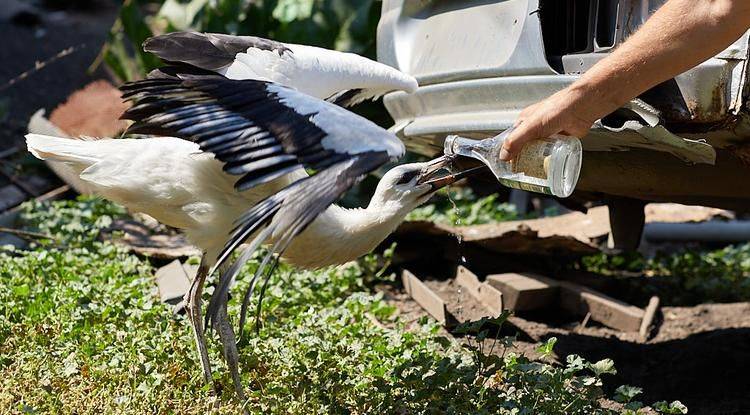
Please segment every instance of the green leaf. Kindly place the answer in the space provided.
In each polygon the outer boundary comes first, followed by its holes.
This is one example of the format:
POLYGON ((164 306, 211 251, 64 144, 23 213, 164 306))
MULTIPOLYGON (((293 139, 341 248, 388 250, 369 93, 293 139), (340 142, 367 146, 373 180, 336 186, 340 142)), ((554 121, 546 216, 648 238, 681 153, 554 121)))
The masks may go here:
POLYGON ((290 23, 297 20, 302 20, 310 18, 312 15, 313 7, 316 1, 312 0, 279 0, 276 5, 272 13, 273 17, 283 23, 290 23))
POLYGON ((642 388, 626 385, 622 385, 615 390, 615 394, 614 398, 617 402, 626 403, 631 401, 638 395, 642 393, 642 388))
POLYGON ((553 349, 557 341, 557 337, 550 337, 549 339, 537 347, 536 351, 544 358, 550 357, 553 353, 553 349))
POLYGON ((613 375, 617 373, 614 364, 614 360, 607 358, 594 363, 589 364, 589 369, 592 370, 597 377, 600 377, 605 374, 611 374, 613 375))
POLYGON ((209 0, 193 0, 183 3, 178 0, 166 0, 157 14, 157 17, 166 19, 173 29, 183 31, 189 30, 193 27, 196 17, 204 8, 207 4, 209 0))
POLYGON ((679 401, 675 401, 668 403, 664 401, 654 403, 653 408, 658 412, 664 414, 687 414, 688 410, 686 406, 679 401))

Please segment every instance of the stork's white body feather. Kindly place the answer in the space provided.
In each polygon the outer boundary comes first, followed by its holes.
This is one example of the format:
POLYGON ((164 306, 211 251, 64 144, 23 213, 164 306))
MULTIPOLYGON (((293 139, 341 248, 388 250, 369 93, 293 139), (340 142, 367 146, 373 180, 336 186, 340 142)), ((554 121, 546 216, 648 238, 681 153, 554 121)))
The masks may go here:
MULTIPOLYGON (((172 137, 137 139, 107 139, 87 141, 30 134, 26 138, 29 150, 38 158, 66 163, 78 172, 83 180, 91 184, 97 194, 123 205, 134 211, 145 213, 163 223, 183 230, 190 241, 205 250, 208 261, 214 261, 228 239, 228 231, 241 214, 264 198, 306 175, 303 169, 243 192, 237 192, 233 186, 237 178, 222 172, 222 164, 209 153, 203 153, 195 143, 172 137)), ((349 261, 371 251, 400 223, 411 208, 395 209, 380 205, 378 198, 366 209, 345 209, 335 205, 328 208, 302 233, 297 237, 284 254, 285 260, 299 266, 313 268, 349 261)))

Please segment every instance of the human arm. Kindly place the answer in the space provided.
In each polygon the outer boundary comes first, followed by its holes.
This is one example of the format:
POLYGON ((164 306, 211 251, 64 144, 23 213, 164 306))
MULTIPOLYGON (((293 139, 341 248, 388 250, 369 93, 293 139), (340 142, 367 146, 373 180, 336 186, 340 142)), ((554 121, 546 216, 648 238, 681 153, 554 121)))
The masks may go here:
POLYGON ((584 137, 595 121, 612 112, 630 100, 656 85, 677 75, 699 64, 725 48, 742 35, 750 25, 750 0, 669 0, 634 34, 605 58, 593 66, 570 86, 523 110, 516 121, 516 128, 505 142, 501 154, 503 160, 511 160, 528 141, 558 134, 584 137))

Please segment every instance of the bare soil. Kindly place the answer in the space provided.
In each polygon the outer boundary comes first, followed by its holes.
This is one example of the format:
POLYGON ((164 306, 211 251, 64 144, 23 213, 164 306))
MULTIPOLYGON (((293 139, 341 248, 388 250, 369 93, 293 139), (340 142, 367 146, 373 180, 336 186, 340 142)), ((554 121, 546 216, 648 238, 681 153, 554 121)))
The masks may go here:
MULTIPOLYGON (((688 406, 691 414, 750 414, 750 303, 704 304, 692 307, 664 307, 648 341, 643 341, 637 333, 624 333, 590 322, 584 327, 572 317, 545 314, 513 316, 501 334, 519 334, 516 350, 535 358, 535 348, 551 336, 558 339, 555 350, 558 363, 563 362, 568 354, 577 354, 593 361, 605 358, 613 358, 619 373, 606 379, 606 387, 611 393, 618 385, 627 384, 641 387, 645 390, 640 400, 647 402, 679 400, 688 406)), ((483 316, 467 293, 461 293, 451 280, 429 279, 425 283, 446 300, 448 309, 460 310, 458 318, 477 318, 483 316), (470 303, 461 307, 458 302, 470 303)), ((380 287, 386 294, 386 298, 397 307, 403 320, 413 322, 427 314, 398 287, 380 287)))

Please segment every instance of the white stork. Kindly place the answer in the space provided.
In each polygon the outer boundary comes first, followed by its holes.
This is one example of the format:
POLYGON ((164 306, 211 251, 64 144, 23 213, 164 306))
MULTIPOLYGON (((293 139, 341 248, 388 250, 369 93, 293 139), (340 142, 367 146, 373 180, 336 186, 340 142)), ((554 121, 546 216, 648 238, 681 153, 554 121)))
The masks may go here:
MULTIPOLYGON (((349 261, 372 250, 399 224, 410 210, 427 200, 438 185, 416 184, 424 164, 403 165, 390 170, 382 179, 367 209, 346 210, 332 203, 365 174, 402 155, 405 148, 396 137, 368 121, 334 105, 272 82, 253 80, 230 80, 217 75, 171 77, 169 68, 154 78, 124 86, 125 96, 135 104, 125 116, 137 122, 130 131, 160 135, 165 138, 82 141, 28 135, 27 144, 36 157, 67 162, 79 170, 82 178, 90 182, 102 196, 147 214, 168 225, 183 229, 190 240, 204 250, 200 270, 188 295, 188 314, 193 325, 206 381, 211 379, 200 314, 200 297, 209 266, 216 269, 240 243, 253 235, 253 244, 222 278, 211 302, 209 314, 219 320, 219 332, 238 395, 244 398, 237 369, 237 354, 232 330, 221 329, 226 317, 226 292, 240 265, 262 242, 293 264, 310 268, 349 261), (304 168, 318 172, 309 177, 304 168)), ((261 274, 273 258, 269 253, 255 277, 261 274)))

